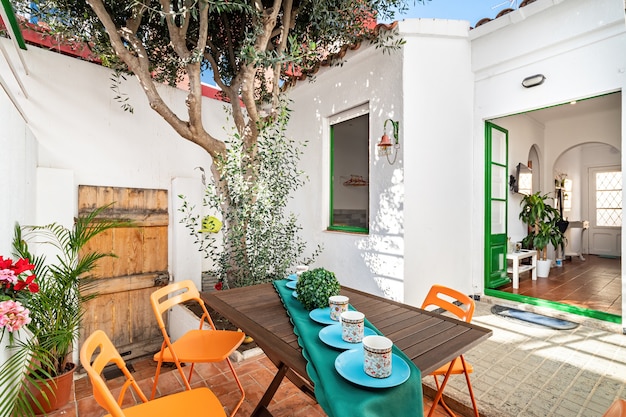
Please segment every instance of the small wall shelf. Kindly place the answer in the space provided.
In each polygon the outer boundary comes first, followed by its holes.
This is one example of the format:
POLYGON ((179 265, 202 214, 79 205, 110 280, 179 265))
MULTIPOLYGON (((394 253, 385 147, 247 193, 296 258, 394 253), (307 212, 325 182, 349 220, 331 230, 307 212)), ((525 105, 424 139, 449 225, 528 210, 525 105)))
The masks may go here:
POLYGON ((353 187, 358 186, 368 186, 369 184, 368 180, 367 180, 361 176, 357 175, 351 175, 349 179, 343 182, 344 187, 345 186, 349 186, 353 187))

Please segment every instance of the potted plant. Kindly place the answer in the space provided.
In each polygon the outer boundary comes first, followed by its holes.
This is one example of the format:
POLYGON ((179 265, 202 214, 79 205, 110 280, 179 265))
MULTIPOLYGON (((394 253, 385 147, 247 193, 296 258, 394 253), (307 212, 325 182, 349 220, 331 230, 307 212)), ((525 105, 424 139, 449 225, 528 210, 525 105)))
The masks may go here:
POLYGON ((20 387, 20 380, 14 377, 15 373, 20 375, 24 373, 28 364, 27 356, 18 354, 14 348, 19 341, 27 340, 30 336, 25 327, 30 321, 30 313, 29 306, 32 296, 37 293, 39 289, 36 280, 36 276, 33 272, 35 266, 27 259, 21 258, 15 261, 13 259, 0 256, 0 416, 7 416, 11 414, 12 407, 20 387))
POLYGON ((334 273, 322 268, 317 268, 309 271, 302 272, 297 281, 296 288, 297 298, 304 306, 309 311, 318 308, 328 307, 329 303, 329 296, 338 295, 340 291, 340 285, 334 273))
POLYGON ((546 278, 549 274, 551 262, 547 257, 547 246, 552 243, 556 250, 565 241, 565 237, 559 226, 561 219, 559 211, 546 202, 549 198, 548 194, 541 195, 539 192, 533 194, 524 196, 521 202, 522 209, 519 215, 520 220, 528 225, 529 233, 523 240, 524 247, 533 248, 538 251, 537 272, 537 276, 546 278))
POLYGON ((68 402, 76 366, 71 360, 74 344, 78 339, 83 311, 83 303, 97 295, 93 293, 84 294, 93 281, 92 272, 99 259, 113 254, 85 250, 85 245, 95 236, 111 228, 128 224, 114 220, 102 220, 98 218, 109 205, 99 208, 84 216, 78 217, 71 229, 55 223, 44 226, 24 226, 16 225, 13 246, 16 255, 32 261, 40 290, 30 298, 30 322, 25 326, 32 334, 32 338, 18 347, 22 354, 31 357, 29 372, 22 380, 22 387, 14 405, 18 415, 28 415, 35 413, 48 412, 61 407, 68 402), (30 252, 29 243, 36 243, 43 251, 48 245, 54 252, 54 261, 49 261, 44 253, 35 256, 30 252), (58 392, 65 387, 69 388, 67 392, 58 392))

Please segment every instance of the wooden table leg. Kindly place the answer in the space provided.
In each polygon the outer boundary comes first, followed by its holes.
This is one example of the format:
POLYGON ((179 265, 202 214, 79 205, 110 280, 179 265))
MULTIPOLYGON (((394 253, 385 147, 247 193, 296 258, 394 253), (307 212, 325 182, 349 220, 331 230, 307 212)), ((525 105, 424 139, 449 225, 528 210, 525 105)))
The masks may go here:
POLYGON ((290 367, 281 362, 278 367, 278 371, 261 399, 257 405, 255 409, 251 415, 251 417, 271 417, 272 415, 267 408, 285 376, 290 367))

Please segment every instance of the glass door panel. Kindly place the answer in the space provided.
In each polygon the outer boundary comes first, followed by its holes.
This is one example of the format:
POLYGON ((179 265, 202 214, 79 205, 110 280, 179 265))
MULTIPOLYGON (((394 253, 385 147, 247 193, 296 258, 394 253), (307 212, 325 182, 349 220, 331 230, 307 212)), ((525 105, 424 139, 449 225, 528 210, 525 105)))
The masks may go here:
POLYGON ((486 149, 485 168, 486 176, 485 187, 485 288, 497 288, 510 282, 506 272, 507 234, 507 196, 508 132, 504 129, 486 121, 485 130, 486 149))

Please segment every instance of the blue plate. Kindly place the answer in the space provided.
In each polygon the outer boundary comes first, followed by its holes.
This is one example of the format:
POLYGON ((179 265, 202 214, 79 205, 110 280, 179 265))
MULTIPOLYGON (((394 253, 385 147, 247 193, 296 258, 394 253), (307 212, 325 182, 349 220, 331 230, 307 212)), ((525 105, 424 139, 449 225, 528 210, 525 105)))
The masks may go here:
POLYGON ((286 283, 286 287, 290 289, 296 289, 297 281, 289 281, 286 283))
POLYGON ((290 274, 287 278, 288 280, 297 281, 298 277, 296 274, 290 274))
POLYGON ((340 322, 330 319, 330 307, 326 307, 324 308, 319 308, 312 310, 309 314, 310 318, 318 323, 328 325, 337 324, 340 322))
MULTIPOLYGON (((321 340, 328 345, 335 348, 347 350, 348 349, 352 349, 358 346, 362 346, 362 343, 351 343, 347 342, 342 339, 342 328, 341 324, 332 324, 321 329, 318 335, 321 340)), ((364 336, 374 335, 378 334, 375 331, 368 327, 364 327, 364 336)))
POLYGON ((395 354, 392 355, 392 372, 390 376, 386 378, 375 378, 366 374, 364 370, 364 355, 362 347, 345 351, 338 355, 335 361, 335 367, 337 371, 342 377, 351 382, 358 385, 373 388, 387 388, 399 385, 405 382, 410 377, 410 369, 407 363, 399 356, 395 354))
POLYGON ((298 297, 298 295, 296 291, 293 291, 292 294, 293 297, 297 299, 298 297))

